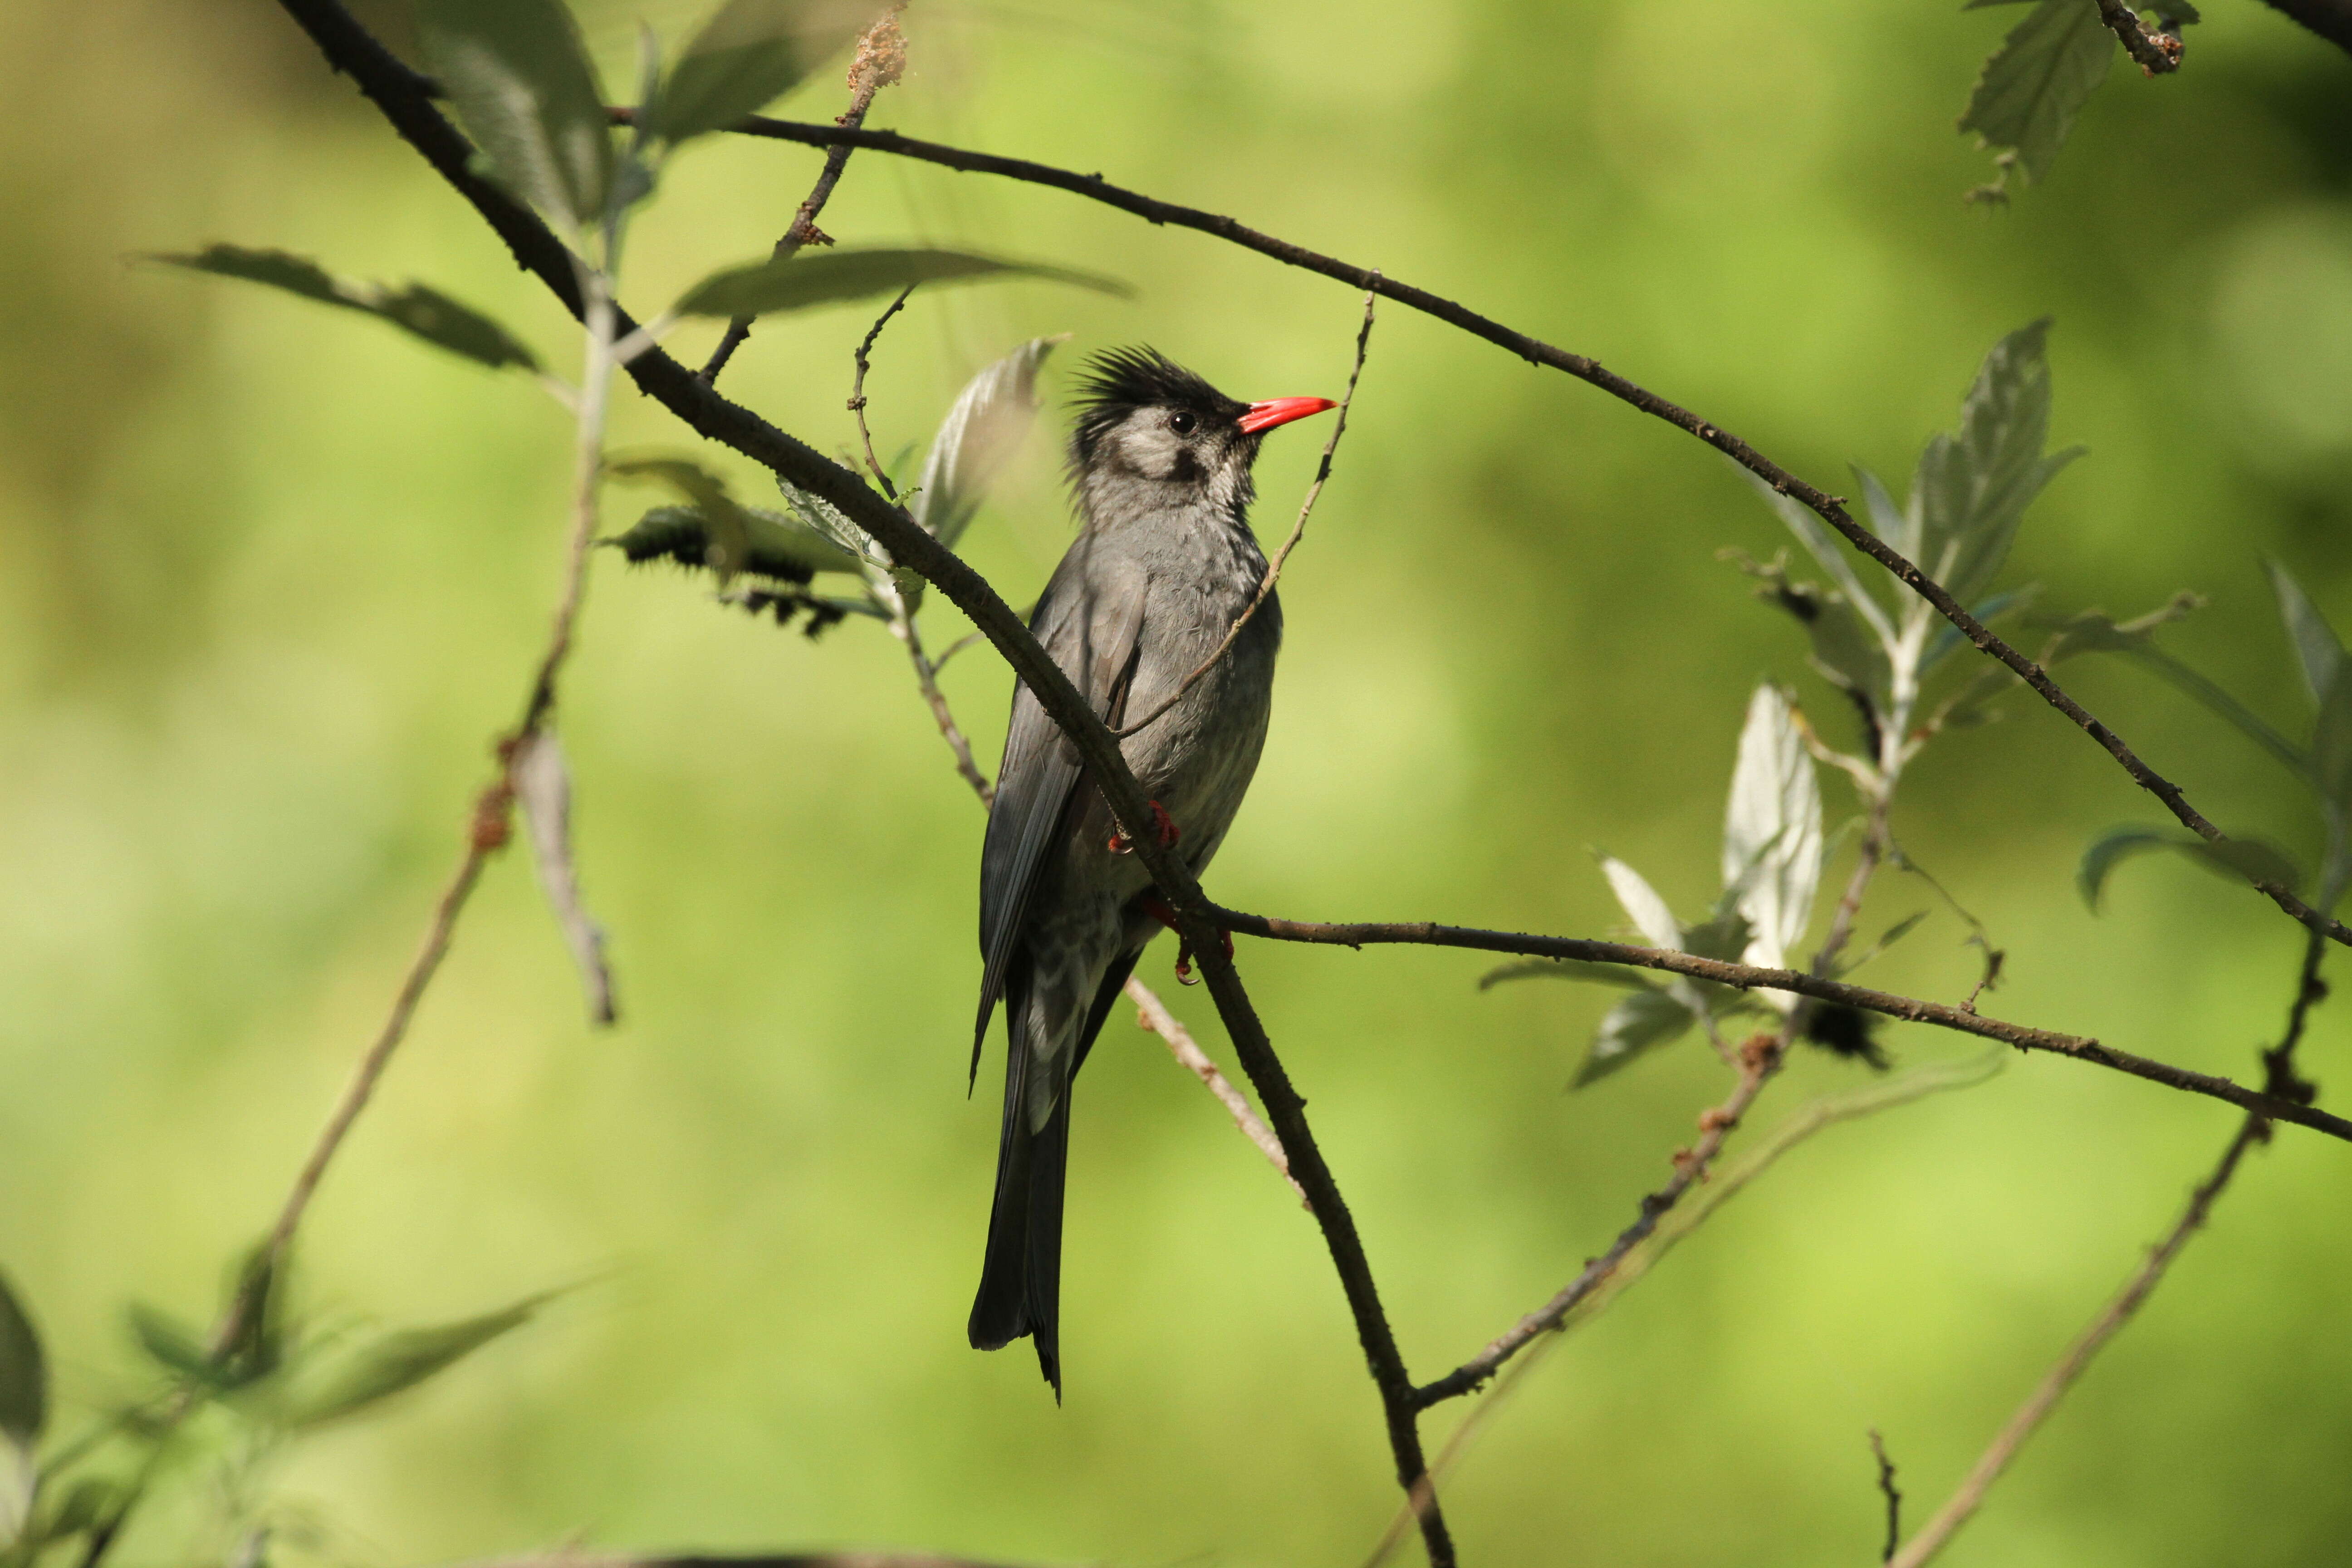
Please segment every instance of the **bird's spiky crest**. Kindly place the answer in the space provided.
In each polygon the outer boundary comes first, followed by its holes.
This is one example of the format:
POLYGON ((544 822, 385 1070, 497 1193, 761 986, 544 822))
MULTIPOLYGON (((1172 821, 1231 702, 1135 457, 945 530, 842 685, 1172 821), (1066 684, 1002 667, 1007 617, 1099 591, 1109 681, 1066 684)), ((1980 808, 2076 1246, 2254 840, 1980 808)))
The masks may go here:
POLYGON ((1197 374, 1180 365, 1147 345, 1109 350, 1093 357, 1086 364, 1078 388, 1077 414, 1073 431, 1073 464, 1083 468, 1102 437, 1140 406, 1164 406, 1188 408, 1206 417, 1238 420, 1249 405, 1223 394, 1197 374))

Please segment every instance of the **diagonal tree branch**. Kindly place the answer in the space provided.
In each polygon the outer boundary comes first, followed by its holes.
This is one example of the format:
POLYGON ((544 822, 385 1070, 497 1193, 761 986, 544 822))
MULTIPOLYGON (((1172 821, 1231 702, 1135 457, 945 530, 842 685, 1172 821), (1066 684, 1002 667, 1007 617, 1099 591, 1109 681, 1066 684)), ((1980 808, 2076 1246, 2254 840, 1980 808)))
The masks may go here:
MULTIPOLYGON (((641 388, 698 433, 732 447, 835 505, 963 611, 997 647, 1068 739, 1120 826, 1134 829, 1151 820, 1148 801, 1111 733, 986 579, 845 468, 727 398, 665 353, 653 348, 630 360, 627 372, 641 388)), ((1409 1375, 1381 1303, 1359 1231, 1305 1115, 1305 1107, 1264 1028, 1210 915, 1212 907, 1186 863, 1152 833, 1127 833, 1175 918, 1177 932, 1200 956, 1212 995, 1326 1240, 1381 1402, 1399 1484, 1412 1494, 1426 1475, 1409 1375)), ((578 316, 583 308, 569 253, 542 223, 470 170, 471 147, 418 88, 415 77, 333 0, 279 0, 334 68, 349 74, 399 132, 483 217, 522 265, 578 316)), ((1451 1536, 1433 1495, 1421 1505, 1422 1534, 1433 1568, 1451 1568, 1455 1560, 1451 1536)), ((637 324, 615 310, 614 335, 625 338, 637 324)))
MULTIPOLYGON (((1930 604, 1979 650, 1999 661, 2108 752, 2139 786, 2155 795, 2179 821, 2210 841, 2225 841, 2226 836, 2189 803, 2179 787, 2149 767, 2124 740, 2085 710, 2032 660, 1986 627, 1936 582, 1849 514, 1843 501, 1800 479, 1719 426, 1602 366, 1597 360, 1547 343, 1441 296, 1243 225, 1232 217, 1152 198, 1102 179, 1035 162, 978 153, 884 131, 853 130, 752 116, 734 127, 739 133, 821 147, 847 145, 1063 190, 1162 225, 1197 230, 1282 262, 1396 300, 1534 363, 1562 371, 1707 443, 1780 492, 1796 499, 1930 604)), ((2258 889, 2297 921, 2352 946, 2352 928, 2312 908, 2283 883, 2263 882, 2258 889)), ((614 110, 616 122, 632 122, 630 110, 614 110)))

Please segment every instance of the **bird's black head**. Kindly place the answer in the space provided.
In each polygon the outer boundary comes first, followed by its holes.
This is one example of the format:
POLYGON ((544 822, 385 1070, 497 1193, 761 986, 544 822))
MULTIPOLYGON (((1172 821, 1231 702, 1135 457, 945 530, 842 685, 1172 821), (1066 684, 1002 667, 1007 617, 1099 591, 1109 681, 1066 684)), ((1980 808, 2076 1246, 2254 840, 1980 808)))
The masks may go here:
POLYGON ((1146 346, 1113 350, 1097 356, 1085 367, 1070 451, 1070 475, 1083 502, 1097 515, 1112 500, 1162 506, 1203 498, 1239 515, 1252 494, 1249 471, 1265 432, 1282 423, 1334 406, 1324 399, 1295 398, 1249 405, 1224 395, 1202 377, 1146 346))

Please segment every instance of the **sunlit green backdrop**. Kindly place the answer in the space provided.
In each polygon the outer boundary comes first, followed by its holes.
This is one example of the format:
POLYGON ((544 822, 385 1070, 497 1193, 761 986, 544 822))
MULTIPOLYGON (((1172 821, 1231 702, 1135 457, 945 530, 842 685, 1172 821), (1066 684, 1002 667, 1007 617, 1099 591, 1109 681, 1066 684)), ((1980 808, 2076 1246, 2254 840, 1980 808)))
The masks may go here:
MULTIPOLYGON (((893 1543, 1026 1561, 1335 1565, 1359 1562, 1395 1500, 1363 1363, 1310 1220, 1158 1042, 1115 1016, 1078 1095, 1065 1286, 1067 1405, 1056 1410, 1025 1348, 982 1357, 962 1337, 991 1185, 996 1091, 964 1097, 980 819, 886 635, 859 622, 814 642, 713 606, 704 584, 603 556, 563 701, 585 891, 611 931, 625 1022, 595 1033, 523 858, 502 860, 304 1236, 302 1300, 328 1319, 429 1321, 589 1278, 539 1321, 383 1415, 299 1449, 277 1482, 337 1560, 383 1568, 541 1548, 893 1543)), ((207 1316, 226 1260, 262 1228, 412 952, 557 590, 569 424, 536 391, 283 296, 122 265, 124 252, 232 240, 449 289, 570 361, 570 325, 467 211, 263 0, 0 7, 0 1258, 55 1348, 68 1418, 141 1387, 125 1302, 207 1316)), ((1951 126, 2006 21, 1943 5, 922 0, 906 14, 914 68, 874 122, 1073 166, 1239 217, 1460 299, 1678 397, 1832 490, 1852 458, 1901 477, 2000 333, 2051 312, 2057 443, 2091 447, 2030 516, 2009 579, 2126 615, 2192 587, 2213 600, 2170 644, 2284 724, 2302 717, 2258 561, 2273 552, 2352 621, 2352 65, 2251 0, 2212 0, 2175 79, 2116 69, 2047 182, 2000 212, 1961 203, 1990 165, 1951 126)), ((1588 850, 1605 846, 1694 910, 1714 891, 1717 829, 1740 710, 1758 677, 1788 678, 1833 733, 1843 715, 1720 549, 1775 550, 1778 524, 1718 457, 1581 385, 1394 308, 1383 314, 1339 467, 1285 585, 1289 633, 1265 766, 1208 886, 1232 904, 1305 918, 1423 918, 1600 935, 1619 920, 1588 850)), ((1794 1157, 1542 1369, 1447 1489, 1466 1563, 1856 1564, 1881 1528, 1865 1429, 1883 1429, 1916 1507, 1929 1506, 2166 1225, 2234 1122, 2225 1107, 2039 1058, 1979 1088, 1829 1134, 1794 1157)), ((1607 994, 1540 984, 1479 994, 1475 954, 1244 945, 1243 966, 1354 1206, 1414 1370, 1441 1372, 1537 1304, 1628 1220, 1726 1075, 1693 1041, 1580 1095, 1561 1092, 1607 994)), ((2257 1156, 2160 1295, 2035 1443, 1948 1561, 2013 1568, 2335 1563, 2352 1523, 2352 1152, 2294 1129, 2257 1156)), ((2015 700, 2005 722, 1941 745, 1906 788, 1897 832, 2011 954, 1988 1009, 2242 1078, 2284 1013, 2298 932, 2256 897, 2174 862, 2135 864, 2094 919, 2069 883, 2089 834, 2160 812, 2078 731, 2015 700)), ((823 223, 842 238, 966 243, 1120 274, 1131 303, 1032 284, 918 297, 879 348, 872 414, 886 449, 924 437, 965 375, 1031 334, 1153 343, 1243 396, 1337 393, 1360 306, 1341 287, 1060 195, 860 154, 823 223)), ((711 266, 764 253, 815 172, 809 150, 740 141, 697 147, 636 229, 625 300, 656 304, 711 266)), ((2126 668, 2079 665, 2076 689, 2220 821, 2309 846, 2291 784, 2252 747, 2126 668)), ((864 310, 763 328, 727 374, 734 396, 833 450, 864 310)), ((1022 604, 1064 543, 1050 425, 966 548, 1022 604)), ((1870 973, 1878 984, 1957 999, 1977 960, 1942 912, 1870 973)), ((992 764, 1010 677, 985 649, 950 667, 948 691, 992 764)), ((675 37, 696 7, 613 0, 584 14, 607 76, 624 80, 636 17, 675 37)), ((1261 524, 1286 525, 1320 436, 1270 443, 1261 524)), ((182 1563, 204 1539, 194 1503, 128 1540, 125 1563, 182 1563)), ((2331 1089, 2352 1082, 2344 1016, 2321 1011, 2306 1061, 2331 1089)), ((1223 1058, 1214 1015, 1154 951, 1143 970, 1223 1058)), ((679 450, 681 431, 627 393, 615 446, 679 450)), ((1870 900, 1870 931, 1933 902, 1924 882, 1890 875, 1870 900)), ((1864 1076, 1809 1057, 1760 1114, 1864 1076)), ((1967 1055, 1966 1040, 1895 1029, 1903 1062, 1967 1055)), ((845 96, 828 69, 779 111, 824 119, 845 96)))

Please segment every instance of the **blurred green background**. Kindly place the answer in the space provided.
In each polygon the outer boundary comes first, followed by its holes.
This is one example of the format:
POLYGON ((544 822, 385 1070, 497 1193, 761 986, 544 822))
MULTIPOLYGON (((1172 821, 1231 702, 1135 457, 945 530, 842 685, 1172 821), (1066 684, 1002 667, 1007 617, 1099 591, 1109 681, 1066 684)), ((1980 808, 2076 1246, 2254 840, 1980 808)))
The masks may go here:
MULTIPOLYGON (((982 1357, 962 1343, 990 1190, 998 1057, 964 1098, 980 820, 886 635, 853 623, 814 643, 712 606, 704 584, 602 556, 563 705, 585 891, 611 931, 625 1023, 596 1034, 523 858, 501 861, 303 1239, 303 1300, 328 1316, 436 1321, 609 1271, 402 1406, 296 1451, 278 1495, 323 1521, 326 1558, 386 1567, 547 1546, 740 1548, 858 1541, 1048 1562, 1342 1564, 1361 1559, 1394 1500, 1370 1386, 1311 1222, 1156 1041, 1117 1015, 1079 1094, 1065 1281, 1069 1403, 1055 1409, 1025 1348, 982 1357)), ((0 7, 0 1258, 52 1342, 69 1413, 138 1389, 126 1300, 208 1316, 226 1258, 262 1229, 408 960, 554 598, 569 430, 552 403, 355 317, 118 259, 226 239, 451 289, 570 361, 569 325, 466 209, 261 0, 0 7)), ((2016 16, 1942 5, 1183 0, 1036 5, 923 1, 907 14, 914 69, 873 122, 1104 174, 1415 280, 1633 374, 1835 490, 1856 458, 1900 483, 1999 334, 2053 312, 2057 444, 2091 447, 2030 515, 2008 579, 2126 615, 2193 587, 2213 602, 2168 643, 2284 725, 2304 721, 2258 557, 2274 552, 2352 626, 2352 63, 2250 0, 2214 0, 2175 79, 2115 69, 2048 181, 2003 212, 1962 205, 1990 163, 1951 131, 1983 57, 2016 16)), ((1832 732, 1844 716, 1719 548, 1779 549, 1779 525, 1719 458, 1586 387, 1391 308, 1331 486, 1285 584, 1289 635, 1265 763, 1209 887, 1231 904, 1307 918, 1424 918, 1598 935, 1620 921, 1587 849, 1623 855, 1688 912, 1712 896, 1723 786, 1752 682, 1789 678, 1832 732)), ((2225 1107, 2039 1058, 1979 1088, 1824 1135, 1547 1363, 1447 1488, 1465 1563, 1861 1563, 1881 1528, 1865 1428, 1884 1430, 1920 1518, 2173 1215, 2234 1125, 2225 1107)), ((1543 1299, 1624 1223, 1726 1075, 1690 1040, 1585 1094, 1561 1092, 1608 994, 1538 984, 1478 994, 1476 954, 1244 945, 1244 970, 1355 1207, 1414 1371, 1434 1375, 1543 1299)), ((2164 1290, 2053 1420, 1946 1560, 2011 1567, 2339 1562, 2352 1518, 2352 1156, 2293 1129, 2256 1157, 2164 1290)), ((2254 896, 2172 862, 2132 866, 2095 920, 2069 884, 2088 834, 2161 812, 2074 730, 2012 697, 2007 721, 1937 746, 1906 785, 1897 831, 2011 954, 1988 1010, 2241 1078, 2284 1016, 2300 933, 2254 896)), ((1112 271, 1139 286, 1132 303, 1030 285, 919 296, 881 344, 871 392, 882 447, 922 438, 971 371, 1033 333, 1157 345, 1244 396, 1338 392, 1360 307, 1344 288, 1063 195, 859 154, 823 224, 844 239, 959 242, 1112 271)), ((739 142, 691 152, 637 229, 623 296, 640 307, 772 242, 817 167, 809 150, 739 142)), ((2292 784, 2247 744, 2131 669, 2079 664, 2069 683, 2223 825, 2311 843, 2292 784)), ((763 327, 728 372, 733 395, 832 449, 865 310, 763 327)), ((1060 552, 1059 406, 967 551, 1019 605, 1060 552)), ((1956 999, 1977 960, 1938 912, 1871 980, 1956 999)), ((985 649, 950 667, 948 690, 992 764, 1010 677, 985 649)), ((583 16, 612 80, 640 16, 675 38, 697 6, 595 3, 583 16)), ((1277 437, 1260 467, 1262 528, 1286 527, 1320 436, 1277 437)), ((194 1502, 132 1535, 125 1563, 186 1562, 194 1502)), ((1810 1055, 1770 1093, 1761 1119, 1864 1075, 1810 1055)), ((2347 1081, 2347 1018, 2323 1008, 2305 1060, 2331 1088, 2347 1081)), ((672 421, 628 393, 615 446, 686 449, 672 421)), ((1224 1058, 1213 1011, 1153 952, 1142 971, 1224 1058)), ((1866 930, 1933 903, 1916 879, 1887 877, 1866 930)), ((824 119, 845 97, 828 68, 778 111, 824 119)), ((1895 1029, 1904 1062, 1967 1055, 1955 1037, 1895 1029)))

